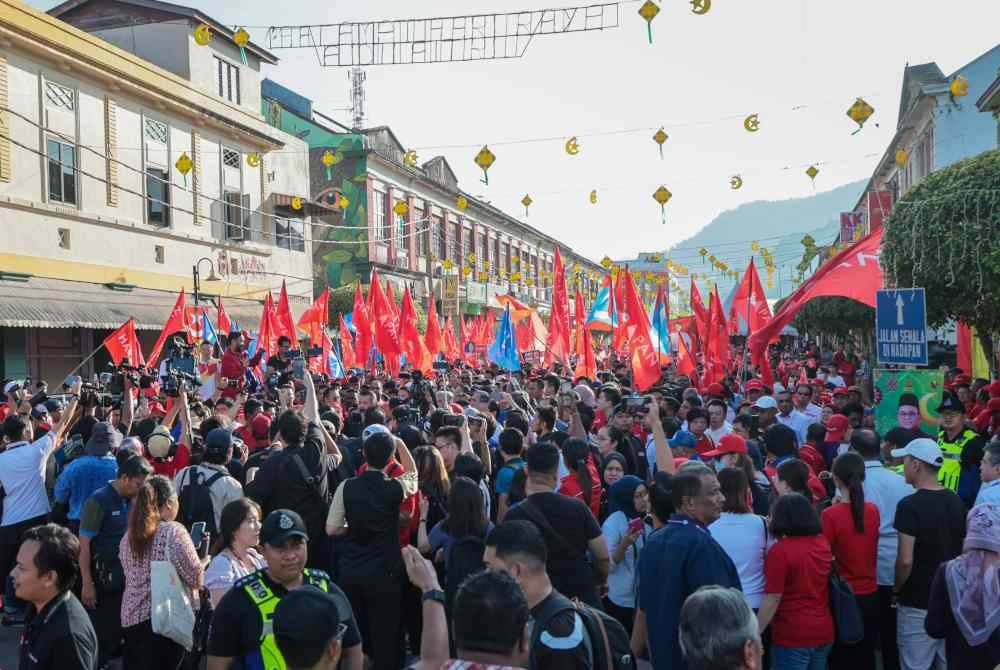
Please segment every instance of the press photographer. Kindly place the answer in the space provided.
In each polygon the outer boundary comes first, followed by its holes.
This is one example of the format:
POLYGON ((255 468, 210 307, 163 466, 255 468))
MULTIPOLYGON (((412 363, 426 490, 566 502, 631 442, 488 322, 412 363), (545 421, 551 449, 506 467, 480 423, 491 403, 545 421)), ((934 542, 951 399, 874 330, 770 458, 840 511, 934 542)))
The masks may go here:
POLYGON ((222 397, 233 398, 239 395, 246 385, 246 372, 248 368, 254 368, 259 364, 263 354, 263 348, 259 347, 252 358, 248 357, 246 350, 247 335, 245 331, 231 334, 226 350, 221 359, 220 374, 220 385, 222 397))

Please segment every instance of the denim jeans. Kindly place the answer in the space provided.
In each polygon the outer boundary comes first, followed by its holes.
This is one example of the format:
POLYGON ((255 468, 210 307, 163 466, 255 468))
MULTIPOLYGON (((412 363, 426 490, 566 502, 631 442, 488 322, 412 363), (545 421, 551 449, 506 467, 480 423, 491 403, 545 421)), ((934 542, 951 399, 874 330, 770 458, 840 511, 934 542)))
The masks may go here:
POLYGON ((786 647, 776 644, 772 644, 771 653, 771 670, 827 670, 827 661, 832 645, 828 644, 816 647, 786 647))
POLYGON ((927 634, 924 626, 927 610, 903 606, 898 606, 897 611, 897 639, 899 648, 901 668, 905 670, 927 670, 933 668, 936 660, 938 670, 946 670, 947 666, 945 654, 945 641, 932 638, 927 634))

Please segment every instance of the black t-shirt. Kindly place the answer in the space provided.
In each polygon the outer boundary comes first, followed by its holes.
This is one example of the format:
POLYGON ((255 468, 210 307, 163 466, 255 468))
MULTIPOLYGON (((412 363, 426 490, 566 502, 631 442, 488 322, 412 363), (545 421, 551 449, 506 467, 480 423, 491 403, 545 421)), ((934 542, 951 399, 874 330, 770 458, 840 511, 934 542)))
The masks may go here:
POLYGON ((277 355, 271 355, 265 364, 272 369, 279 372, 284 372, 286 368, 290 365, 290 359, 286 360, 277 355))
POLYGON ((23 670, 91 670, 96 667, 98 652, 97 638, 89 616, 77 598, 71 592, 64 592, 53 599, 36 616, 29 611, 28 623, 21 638, 19 667, 23 670))
MULTIPOLYGON (((259 609, 253 602, 239 582, 226 593, 213 613, 207 654, 214 656, 239 659, 248 656, 252 657, 259 652, 262 629, 262 621, 259 609)), ((361 635, 353 614, 351 619, 347 622, 347 629, 343 641, 343 649, 361 644, 361 635)), ((266 570, 257 571, 263 582, 277 597, 281 598, 288 594, 288 590, 269 579, 266 570)), ((326 591, 347 602, 346 596, 338 586, 328 579, 326 591)), ((254 667, 250 664, 246 667, 254 667)))
POLYGON ((966 509, 960 498, 950 489, 932 490, 921 489, 899 501, 895 514, 894 527, 898 532, 915 537, 913 565, 911 573, 900 593, 900 605, 927 610, 932 581, 936 570, 940 564, 961 554, 966 530, 966 509))
MULTIPOLYGON (((529 670, 588 670, 592 667, 586 641, 587 632, 582 620, 574 610, 565 610, 553 616, 545 623, 537 642, 531 650, 529 670)), ((548 596, 531 609, 532 626, 539 625, 535 618, 559 595, 554 589, 548 596)), ((536 637, 532 631, 532 641, 536 637)))
POLYGON ((592 568, 585 558, 589 542, 602 534, 601 529, 589 508, 580 500, 552 492, 534 493, 525 501, 510 509, 504 520, 527 520, 537 525, 545 538, 548 552, 547 570, 554 588, 567 597, 586 597, 596 587, 596 581, 592 568), (548 522, 549 529, 536 521, 536 514, 541 514, 548 522), (525 510, 524 505, 529 502, 534 511, 525 510))

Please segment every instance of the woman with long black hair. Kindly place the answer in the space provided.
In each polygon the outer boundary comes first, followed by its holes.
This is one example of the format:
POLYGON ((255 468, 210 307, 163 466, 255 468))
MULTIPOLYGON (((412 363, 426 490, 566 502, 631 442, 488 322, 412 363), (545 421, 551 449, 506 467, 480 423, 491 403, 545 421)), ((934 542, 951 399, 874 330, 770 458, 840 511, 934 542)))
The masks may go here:
POLYGON ((580 499, 587 505, 597 519, 600 513, 601 491, 602 487, 591 453, 589 444, 581 438, 571 438, 566 440, 562 448, 562 455, 564 463, 570 474, 561 481, 557 492, 563 495, 580 499))
POLYGON ((237 580, 265 566, 266 562, 256 548, 259 544, 259 533, 261 525, 261 511, 259 505, 251 499, 244 497, 228 503, 221 512, 219 537, 215 539, 211 549, 212 559, 205 572, 205 585, 210 591, 213 608, 217 606, 219 602, 237 580))
POLYGON ((836 503, 822 512, 821 517, 823 532, 830 544, 837 572, 851 586, 863 615, 865 634, 861 642, 855 645, 834 644, 830 658, 837 667, 849 667, 853 670, 872 670, 876 667, 875 652, 877 638, 879 599, 877 591, 877 550, 880 522, 880 515, 877 506, 865 500, 863 484, 866 470, 863 458, 855 452, 846 452, 833 461, 832 474, 837 491, 836 503))

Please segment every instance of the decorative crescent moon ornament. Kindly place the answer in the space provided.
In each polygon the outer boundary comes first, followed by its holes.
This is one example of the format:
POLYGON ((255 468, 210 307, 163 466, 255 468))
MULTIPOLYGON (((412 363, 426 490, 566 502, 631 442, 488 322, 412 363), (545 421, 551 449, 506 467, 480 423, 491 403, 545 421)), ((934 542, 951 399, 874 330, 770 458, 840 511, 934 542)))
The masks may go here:
POLYGON ((206 46, 211 40, 213 35, 208 24, 202 23, 194 30, 194 41, 200 46, 206 46))
POLYGON ((966 77, 959 75, 952 80, 949 86, 949 93, 952 98, 958 98, 968 95, 969 89, 969 83, 966 77))
POLYGON ((248 65, 245 48, 249 44, 250 38, 248 31, 245 28, 241 27, 234 33, 233 39, 234 41, 240 49, 241 58, 244 65, 248 65))
POLYGON ((260 166, 261 162, 261 157, 259 153, 256 152, 252 152, 247 155, 246 161, 248 165, 252 168, 256 168, 260 166))
POLYGON ((291 198, 291 202, 290 202, 292 209, 297 211, 302 209, 303 203, 302 198, 298 196, 294 196, 296 197, 291 198))
POLYGON ((403 161, 404 165, 411 168, 416 166, 418 162, 417 154, 415 150, 409 150, 404 153, 403 161))
POLYGON ((566 141, 565 146, 565 150, 568 155, 574 156, 579 153, 579 144, 576 136, 573 136, 566 141))
POLYGON ((597 192, 596 190, 592 190, 589 195, 589 200, 591 204, 596 204, 597 202, 597 192))
POLYGON ((400 200, 395 203, 393 207, 393 211, 396 215, 400 217, 404 217, 408 214, 409 210, 408 204, 404 201, 400 200))
POLYGON ((459 195, 456 200, 456 206, 459 210, 463 211, 467 209, 468 205, 468 201, 466 197, 459 195))
POLYGON ((743 184, 743 181, 741 176, 737 174, 730 178, 730 185, 732 190, 737 190, 741 188, 743 184))
POLYGON ((755 113, 750 115, 745 118, 743 124, 745 129, 749 132, 758 132, 760 123, 759 120, 758 115, 759 114, 755 113))
POLYGON ((692 13, 698 15, 703 15, 710 11, 712 4, 712 0, 691 0, 692 13))

